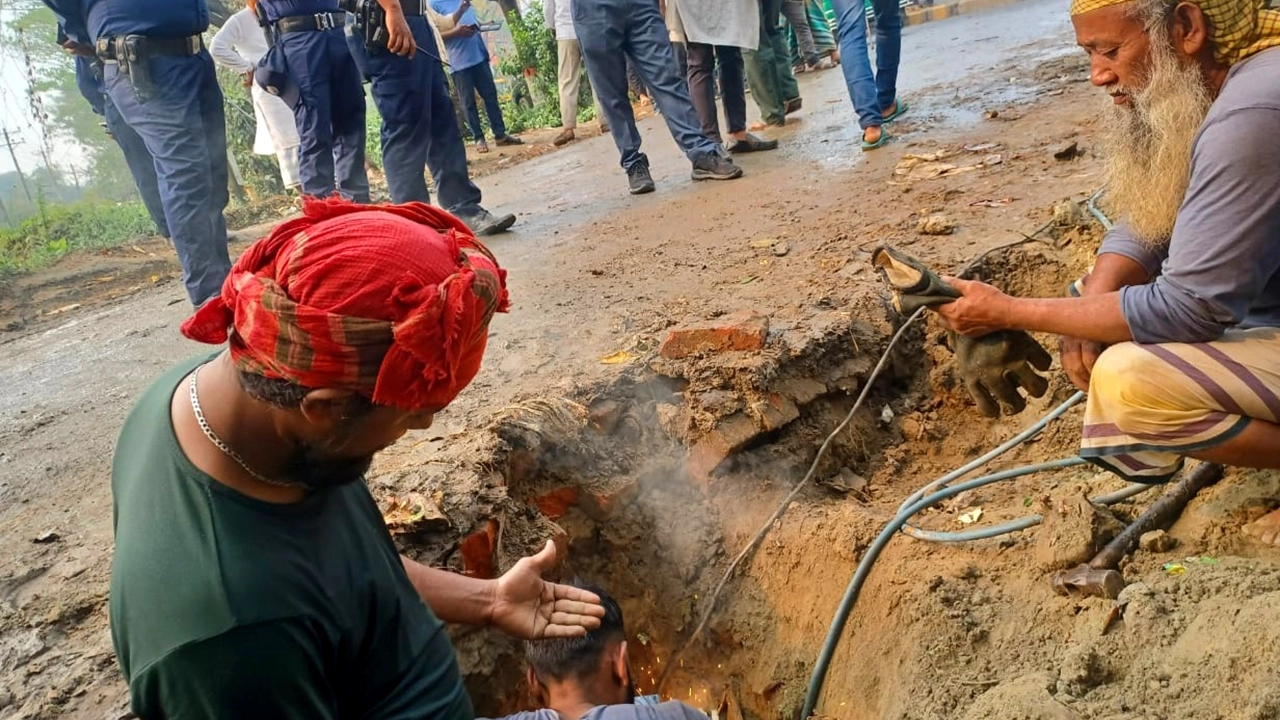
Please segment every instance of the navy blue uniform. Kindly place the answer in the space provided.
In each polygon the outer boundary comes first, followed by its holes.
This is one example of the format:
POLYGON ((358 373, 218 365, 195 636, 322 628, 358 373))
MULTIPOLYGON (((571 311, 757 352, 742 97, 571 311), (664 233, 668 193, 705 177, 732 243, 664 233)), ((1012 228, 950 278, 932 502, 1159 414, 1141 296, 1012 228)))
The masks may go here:
MULTIPOLYGON (((114 61, 104 66, 104 88, 121 119, 140 136, 153 159, 168 228, 183 268, 184 283, 191 303, 198 306, 219 293, 230 268, 224 211, 229 199, 225 120, 222 97, 211 56, 204 50, 188 55, 153 55, 147 63, 153 87, 142 93, 114 61)), ((176 39, 200 34, 208 27, 208 13, 204 0, 43 0, 55 13, 70 40, 89 45, 123 35, 142 35, 149 38, 176 39)))
MULTIPOLYGON (((299 172, 303 194, 326 198, 336 192, 356 202, 369 202, 369 188, 365 167, 365 101, 360 73, 340 28, 312 29, 277 34, 277 47, 272 51, 283 53, 289 76, 299 89, 299 101, 294 111, 301 144, 299 150, 299 172)), ((271 23, 282 19, 339 13, 338 0, 258 0, 271 23)))
POLYGON ((430 168, 439 196, 439 206, 466 220, 480 213, 481 192, 469 179, 464 149, 440 59, 434 56, 436 43, 427 18, 410 15, 407 20, 419 49, 412 58, 398 56, 386 51, 370 52, 358 38, 352 37, 351 50, 371 80, 373 98, 383 121, 381 132, 384 169, 393 202, 430 201, 423 168, 430 168))
POLYGON ((106 129, 121 149, 137 190, 148 213, 160 234, 166 238, 170 237, 163 207, 154 161, 143 140, 123 119, 105 92, 101 79, 101 68, 95 71, 92 60, 78 56, 75 60, 76 80, 79 91, 88 102, 96 114, 103 116, 106 129))

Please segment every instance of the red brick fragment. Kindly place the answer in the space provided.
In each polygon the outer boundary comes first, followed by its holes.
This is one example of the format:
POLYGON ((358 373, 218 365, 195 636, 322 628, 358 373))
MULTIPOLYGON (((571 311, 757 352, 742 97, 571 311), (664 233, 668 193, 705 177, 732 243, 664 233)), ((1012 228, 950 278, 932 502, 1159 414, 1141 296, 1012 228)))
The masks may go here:
POLYGON ((467 536, 461 542, 459 548, 462 559, 463 573, 468 576, 483 579, 492 579, 495 575, 495 562, 494 555, 497 533, 499 525, 497 519, 488 519, 482 529, 467 536))
POLYGON ((660 355, 667 359, 677 360, 699 355, 711 354, 729 351, 757 351, 763 348, 767 336, 769 324, 767 318, 752 311, 742 311, 723 316, 709 321, 672 329, 660 348, 660 355))
POLYGON ((543 515, 552 520, 556 520, 564 516, 570 508, 578 504, 579 498, 579 489, 572 487, 563 487, 534 499, 533 503, 543 515))

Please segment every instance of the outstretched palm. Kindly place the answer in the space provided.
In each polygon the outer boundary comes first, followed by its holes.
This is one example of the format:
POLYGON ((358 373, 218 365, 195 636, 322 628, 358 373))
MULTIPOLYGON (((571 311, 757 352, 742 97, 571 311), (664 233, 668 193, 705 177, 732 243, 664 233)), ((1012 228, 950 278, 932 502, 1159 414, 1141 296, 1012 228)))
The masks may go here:
POLYGON ((524 639, 560 638, 581 636, 599 626, 604 610, 595 594, 570 586, 545 581, 541 576, 555 566, 556 550, 554 542, 548 541, 543 550, 536 555, 523 558, 497 580, 491 623, 511 635, 524 639))

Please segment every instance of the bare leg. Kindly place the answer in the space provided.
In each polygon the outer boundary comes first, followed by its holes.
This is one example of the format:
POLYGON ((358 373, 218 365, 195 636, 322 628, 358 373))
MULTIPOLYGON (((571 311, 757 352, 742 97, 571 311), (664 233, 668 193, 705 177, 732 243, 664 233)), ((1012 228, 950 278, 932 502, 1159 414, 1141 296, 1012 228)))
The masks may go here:
MULTIPOLYGON (((1228 441, 1207 449, 1191 453, 1191 457, 1202 460, 1216 462, 1231 466, 1271 469, 1280 469, 1280 425, 1254 419, 1244 430, 1228 441)), ((1280 509, 1269 513, 1242 528, 1244 534, 1268 545, 1280 546, 1280 509)))

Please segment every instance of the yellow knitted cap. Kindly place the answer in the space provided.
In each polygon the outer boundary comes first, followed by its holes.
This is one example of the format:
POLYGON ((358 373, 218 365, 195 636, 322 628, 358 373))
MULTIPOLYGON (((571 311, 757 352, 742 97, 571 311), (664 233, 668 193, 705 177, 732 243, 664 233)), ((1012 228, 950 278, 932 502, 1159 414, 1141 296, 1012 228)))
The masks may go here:
MULTIPOLYGON (((1212 37, 1217 59, 1228 65, 1233 65, 1263 50, 1280 45, 1280 10, 1267 9, 1265 0, 1187 0, 1200 7, 1210 21, 1212 37)), ((1106 7, 1122 4, 1133 0, 1072 0, 1070 15, 1076 16, 1106 7)))

